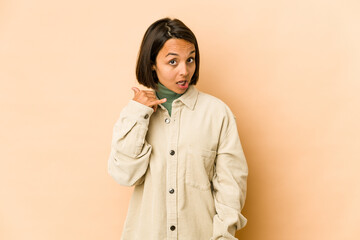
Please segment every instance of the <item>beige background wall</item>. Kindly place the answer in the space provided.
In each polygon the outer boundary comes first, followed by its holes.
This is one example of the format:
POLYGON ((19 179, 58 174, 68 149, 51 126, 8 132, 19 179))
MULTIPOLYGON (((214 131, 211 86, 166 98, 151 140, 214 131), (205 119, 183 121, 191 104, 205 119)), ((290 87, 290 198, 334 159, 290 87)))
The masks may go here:
POLYGON ((238 239, 255 240, 354 240, 360 238, 360 186, 360 155, 359 150, 360 92, 360 6, 359 1, 327 0, 260 1, 216 0, 150 1, 100 1, 70 0, 57 1, 35 0, 2 0, 0 6, 0 239, 8 240, 119 239, 132 189, 117 185, 107 174, 107 159, 109 154, 112 129, 121 109, 132 96, 131 86, 136 85, 134 70, 137 53, 142 36, 148 25, 159 18, 167 16, 180 18, 194 31, 199 41, 201 54, 201 73, 198 88, 222 99, 229 105, 237 117, 239 132, 250 169, 247 200, 244 212, 249 221, 247 227, 237 233, 238 239))

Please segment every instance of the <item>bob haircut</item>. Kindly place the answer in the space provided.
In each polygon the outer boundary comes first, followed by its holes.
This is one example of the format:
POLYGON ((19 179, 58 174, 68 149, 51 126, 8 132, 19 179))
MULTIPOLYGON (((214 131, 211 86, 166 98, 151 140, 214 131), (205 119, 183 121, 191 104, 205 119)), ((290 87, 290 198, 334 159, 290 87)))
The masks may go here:
POLYGON ((138 56, 136 68, 136 76, 139 83, 149 88, 156 90, 159 81, 155 71, 152 66, 156 64, 156 58, 159 52, 167 40, 174 38, 179 39, 183 39, 195 45, 195 60, 196 68, 191 80, 189 84, 195 85, 197 83, 199 76, 199 68, 200 58, 198 44, 195 36, 193 33, 184 23, 177 19, 163 18, 153 23, 146 31, 142 41, 138 56))

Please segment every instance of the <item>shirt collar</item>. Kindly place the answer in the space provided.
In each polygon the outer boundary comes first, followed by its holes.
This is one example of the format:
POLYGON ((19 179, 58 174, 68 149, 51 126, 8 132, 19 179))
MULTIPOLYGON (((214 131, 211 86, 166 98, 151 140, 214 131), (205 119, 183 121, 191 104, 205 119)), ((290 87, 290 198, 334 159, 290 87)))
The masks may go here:
POLYGON ((180 101, 185 105, 192 110, 194 109, 198 96, 199 91, 196 89, 194 85, 190 85, 186 92, 176 100, 174 101, 180 101))

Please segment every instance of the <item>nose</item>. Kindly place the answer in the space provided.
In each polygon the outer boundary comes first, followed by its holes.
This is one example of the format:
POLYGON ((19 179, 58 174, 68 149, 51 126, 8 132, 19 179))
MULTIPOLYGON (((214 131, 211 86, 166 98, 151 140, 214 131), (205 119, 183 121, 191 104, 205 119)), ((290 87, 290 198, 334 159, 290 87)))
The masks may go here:
POLYGON ((179 70, 180 75, 184 77, 187 77, 189 73, 189 68, 188 70, 189 66, 185 63, 181 64, 179 66, 180 69, 179 70))

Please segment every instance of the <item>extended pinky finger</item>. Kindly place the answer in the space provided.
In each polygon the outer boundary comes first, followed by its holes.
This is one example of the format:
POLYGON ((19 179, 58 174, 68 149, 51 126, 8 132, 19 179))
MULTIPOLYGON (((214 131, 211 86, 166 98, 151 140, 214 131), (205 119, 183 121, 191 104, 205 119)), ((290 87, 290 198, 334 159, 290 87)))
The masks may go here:
POLYGON ((154 101, 157 103, 155 104, 161 104, 166 102, 168 100, 165 98, 162 99, 154 101))

